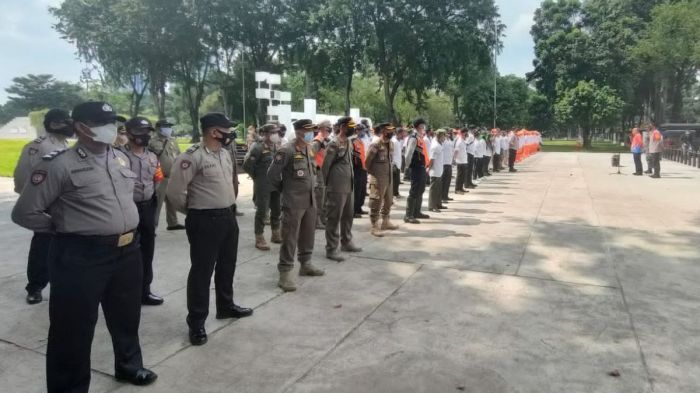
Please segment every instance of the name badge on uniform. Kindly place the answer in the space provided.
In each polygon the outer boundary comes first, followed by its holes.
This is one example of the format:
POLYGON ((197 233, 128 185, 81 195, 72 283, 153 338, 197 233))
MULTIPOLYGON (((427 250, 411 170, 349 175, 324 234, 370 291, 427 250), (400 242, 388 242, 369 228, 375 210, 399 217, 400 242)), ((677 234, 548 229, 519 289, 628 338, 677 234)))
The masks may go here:
POLYGON ((305 175, 305 174, 304 170, 300 170, 302 169, 298 170, 297 171, 296 173, 297 177, 304 177, 305 175))

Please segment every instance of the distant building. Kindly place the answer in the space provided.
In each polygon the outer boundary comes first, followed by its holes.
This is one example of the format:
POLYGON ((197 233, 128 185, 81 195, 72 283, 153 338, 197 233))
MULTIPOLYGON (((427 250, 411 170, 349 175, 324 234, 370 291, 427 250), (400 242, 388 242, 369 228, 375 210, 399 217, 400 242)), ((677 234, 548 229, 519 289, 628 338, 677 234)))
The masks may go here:
POLYGON ((31 125, 29 117, 17 117, 12 120, 0 128, 0 139, 34 139, 43 134, 43 130, 39 131, 31 125))

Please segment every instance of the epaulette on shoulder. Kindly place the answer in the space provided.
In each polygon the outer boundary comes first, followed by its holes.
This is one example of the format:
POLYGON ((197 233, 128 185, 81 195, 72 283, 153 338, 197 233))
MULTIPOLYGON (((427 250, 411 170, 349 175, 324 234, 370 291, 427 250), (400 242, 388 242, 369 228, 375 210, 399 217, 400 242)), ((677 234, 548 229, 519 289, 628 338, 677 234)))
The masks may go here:
POLYGON ((65 149, 61 149, 50 152, 52 153, 47 154, 42 157, 42 160, 46 161, 50 161, 54 159, 68 150, 66 147, 65 149))
POLYGON ((200 147, 200 145, 198 144, 194 144, 186 150, 186 153, 191 154, 192 154, 197 151, 200 147))
POLYGON ((33 143, 37 143, 37 144, 42 142, 42 141, 46 139, 46 136, 41 136, 39 137, 34 140, 33 139, 33 143))

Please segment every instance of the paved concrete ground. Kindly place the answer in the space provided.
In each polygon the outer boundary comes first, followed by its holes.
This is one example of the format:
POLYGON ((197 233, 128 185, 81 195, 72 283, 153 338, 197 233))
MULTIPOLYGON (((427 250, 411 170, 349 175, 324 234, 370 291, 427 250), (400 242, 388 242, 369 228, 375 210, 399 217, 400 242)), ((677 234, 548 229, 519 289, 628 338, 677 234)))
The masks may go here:
MULTIPOLYGON (((189 346, 185 322, 185 283, 189 264, 187 242, 182 232, 158 231, 154 291, 165 296, 165 306, 143 309, 141 336, 145 363, 161 375, 153 387, 137 388, 114 383, 111 345, 103 322, 98 326, 93 347, 93 392, 473 392, 485 393, 514 392, 700 392, 700 246, 700 171, 664 161, 664 179, 612 174, 609 155, 549 153, 527 159, 517 174, 495 174, 469 195, 455 197, 448 210, 419 226, 404 225, 390 236, 378 240, 368 235, 368 218, 355 221, 355 236, 365 251, 341 264, 323 258, 324 235, 318 231, 315 261, 328 271, 324 278, 302 279, 299 291, 286 295, 276 288, 277 245, 270 253, 253 249, 251 187, 243 175, 241 235, 235 297, 243 305, 255 307, 255 316, 242 321, 207 321, 210 340, 203 348, 189 346), (619 369, 620 377, 607 375, 619 369)), ((48 302, 32 307, 24 304, 25 262, 30 233, 13 225, 8 218, 14 199, 6 178, 0 196, 0 377, 0 392, 43 392, 48 302)), ((400 222, 404 200, 399 201, 392 216, 400 222)), ((623 172, 630 174, 631 157, 625 155, 623 172)))

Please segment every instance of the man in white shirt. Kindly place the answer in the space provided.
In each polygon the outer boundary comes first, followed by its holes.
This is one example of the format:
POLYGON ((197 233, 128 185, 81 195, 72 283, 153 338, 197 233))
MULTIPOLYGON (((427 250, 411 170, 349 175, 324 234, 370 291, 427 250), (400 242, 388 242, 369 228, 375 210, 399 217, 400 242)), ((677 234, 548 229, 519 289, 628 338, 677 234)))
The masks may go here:
POLYGON ((483 139, 481 138, 480 131, 475 130, 474 135, 475 140, 474 143, 475 146, 474 151, 474 173, 473 178, 477 181, 483 177, 483 166, 482 162, 484 154, 484 148, 483 139))
POLYGON ((467 152, 466 137, 468 133, 466 128, 457 130, 458 134, 453 152, 454 156, 454 160, 457 165, 456 187, 455 194, 462 195, 467 192, 464 187, 465 185, 469 160, 467 152))
POLYGON ((475 165, 476 157, 475 159, 476 145, 475 130, 469 130, 465 128, 466 133, 465 137, 466 137, 465 141, 468 158, 468 164, 465 182, 466 183, 465 187, 470 189, 477 188, 473 181, 475 172, 475 165))
POLYGON ((500 131, 498 130, 493 139, 493 172, 500 172, 501 164, 501 138, 500 131))
POLYGON ((501 130, 501 138, 500 142, 501 150, 501 164, 500 168, 503 169, 507 166, 508 160, 509 151, 508 149, 509 143, 509 139, 505 130, 501 130))
POLYGON ((449 190, 451 185, 452 173, 452 166, 454 158, 454 149, 455 143, 452 129, 448 128, 446 134, 446 138, 442 144, 443 150, 443 173, 441 178, 442 186, 441 200, 445 203, 454 200, 449 197, 449 190))
POLYGON ((436 137, 431 145, 430 152, 429 175, 431 179, 429 195, 429 211, 439 213, 441 209, 445 209, 441 202, 441 197, 442 191, 441 180, 444 169, 444 163, 443 161, 444 153, 442 144, 444 143, 446 136, 446 132, 443 128, 436 131, 436 137))
POLYGON ((393 146, 392 169, 392 178, 393 196, 397 198, 397 199, 402 197, 399 193, 399 189, 401 173, 401 167, 403 159, 402 148, 405 137, 405 131, 403 128, 399 127, 391 140, 393 146))

